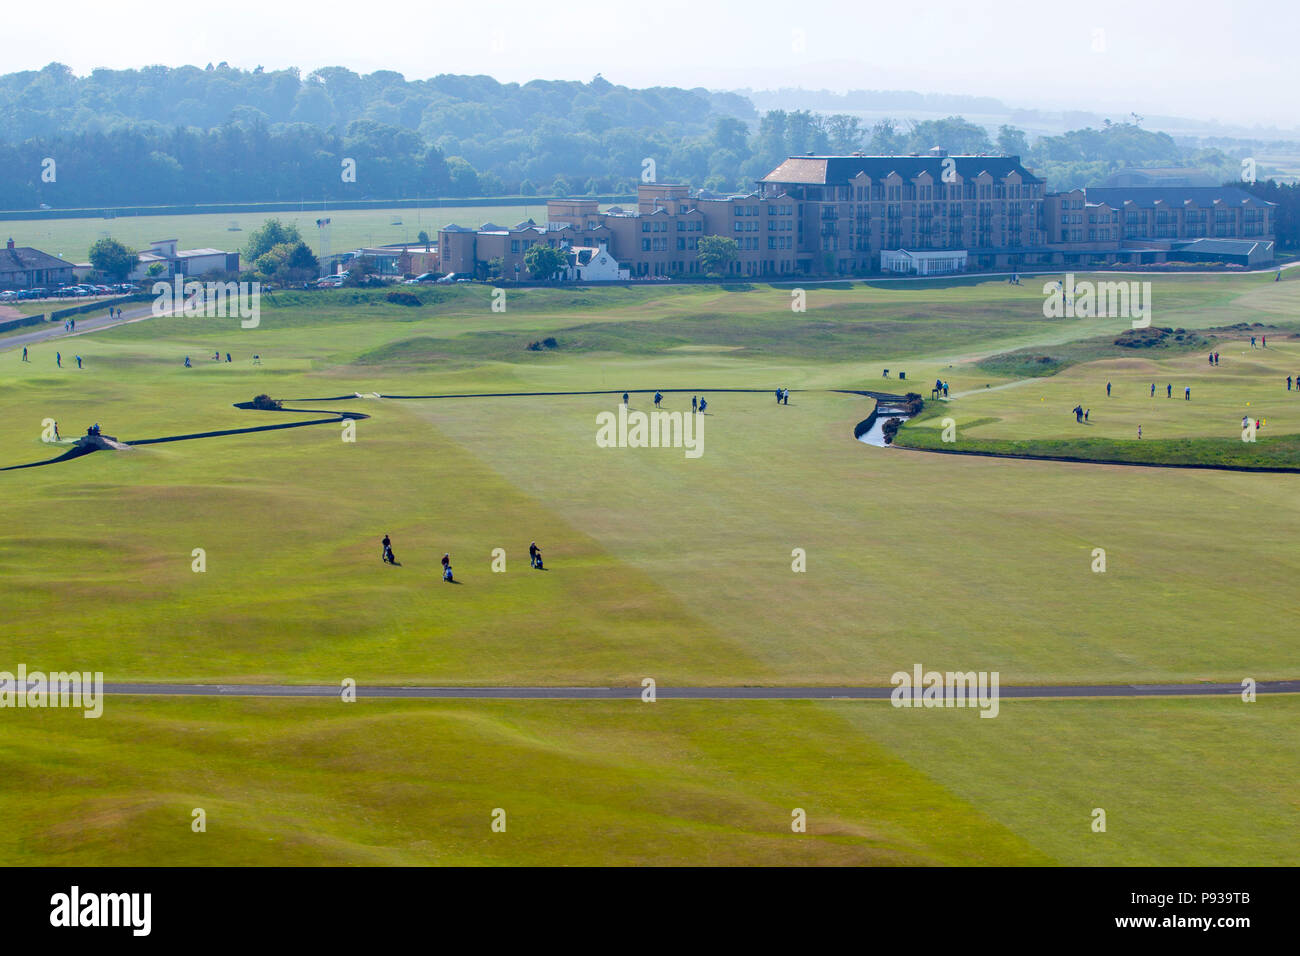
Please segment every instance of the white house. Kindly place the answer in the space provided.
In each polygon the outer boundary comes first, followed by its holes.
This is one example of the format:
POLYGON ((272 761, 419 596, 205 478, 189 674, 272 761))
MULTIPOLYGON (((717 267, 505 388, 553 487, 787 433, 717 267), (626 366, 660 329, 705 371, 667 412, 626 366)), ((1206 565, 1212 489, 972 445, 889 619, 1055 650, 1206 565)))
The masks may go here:
POLYGON ((563 275, 564 280, 590 282, 625 281, 630 280, 630 269, 621 267, 618 261, 608 250, 606 241, 602 239, 597 247, 583 246, 567 248, 569 264, 563 275))

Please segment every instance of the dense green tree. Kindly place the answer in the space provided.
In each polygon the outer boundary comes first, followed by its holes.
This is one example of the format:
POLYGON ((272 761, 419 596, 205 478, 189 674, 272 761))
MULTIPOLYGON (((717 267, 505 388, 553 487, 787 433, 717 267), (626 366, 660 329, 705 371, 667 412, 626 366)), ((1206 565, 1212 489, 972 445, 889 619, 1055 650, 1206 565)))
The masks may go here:
POLYGON ((89 260, 92 266, 103 275, 120 282, 135 268, 139 261, 137 252, 127 247, 117 240, 110 238, 100 238, 89 249, 89 260))
POLYGON ((1025 133, 1019 129, 1006 124, 999 127, 997 139, 997 147, 999 152, 1004 155, 1013 155, 1027 157, 1030 151, 1030 147, 1025 133))
POLYGON ((706 235, 699 238, 698 258, 702 268, 707 275, 716 276, 726 275, 732 263, 739 259, 739 246, 734 238, 712 235, 706 235))
POLYGON ((262 279, 280 282, 302 282, 316 277, 319 272, 319 262, 308 246, 300 240, 277 243, 255 260, 254 270, 262 279))
POLYGON ((246 262, 255 262, 275 247, 287 244, 302 243, 302 238, 296 226, 283 224, 278 218, 272 218, 265 221, 262 227, 250 233, 243 253, 246 262))
POLYGON ((567 255, 561 250, 547 245, 537 244, 527 250, 524 256, 524 265, 531 277, 539 281, 548 281, 558 276, 566 267, 568 263, 567 255))

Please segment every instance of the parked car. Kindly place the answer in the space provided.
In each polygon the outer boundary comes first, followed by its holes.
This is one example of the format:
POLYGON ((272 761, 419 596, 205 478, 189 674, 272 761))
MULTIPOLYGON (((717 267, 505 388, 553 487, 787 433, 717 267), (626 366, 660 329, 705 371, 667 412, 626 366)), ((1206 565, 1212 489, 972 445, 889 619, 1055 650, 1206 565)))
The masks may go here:
POLYGON ((457 281, 458 275, 455 273, 448 273, 435 281, 439 284, 449 284, 457 281))

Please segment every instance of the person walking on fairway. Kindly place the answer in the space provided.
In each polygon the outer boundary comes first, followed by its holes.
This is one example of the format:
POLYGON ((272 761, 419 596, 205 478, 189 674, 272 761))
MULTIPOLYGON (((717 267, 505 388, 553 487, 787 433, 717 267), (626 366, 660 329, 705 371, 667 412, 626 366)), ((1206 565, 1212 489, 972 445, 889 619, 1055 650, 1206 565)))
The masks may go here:
POLYGON ((1140 423, 1137 428, 1137 436, 1138 440, 1142 440, 1142 427, 1140 423))
POLYGON ((1084 411, 1081 405, 1076 405, 1074 409, 1072 410, 1076 416, 1076 422, 1083 422, 1083 417, 1084 411))
POLYGON ((1190 400, 1190 385, 1185 388, 1185 395, 1184 393, 1185 400, 1190 400))
POLYGON ((396 565, 395 557, 392 550, 390 536, 386 533, 382 541, 382 549, 381 556, 384 563, 396 565))
POLYGON ((534 540, 529 546, 530 562, 530 567, 537 569, 543 569, 542 558, 540 549, 534 540))
POLYGON ((1288 376, 1286 380, 1287 389, 1288 391, 1292 390, 1292 377, 1288 376))
POLYGON ((627 392, 624 392, 622 396, 622 401, 624 406, 627 406, 629 402, 629 396, 627 392))
POLYGON ((705 398, 701 397, 699 405, 699 413, 704 414, 707 407, 707 402, 705 398))
POLYGON ((444 553, 441 562, 443 569, 443 580, 449 582, 453 582, 453 577, 452 570, 449 559, 449 553, 444 553))
POLYGON ((1111 397, 1111 391, 1112 387, 1111 382, 1108 381, 1106 385, 1106 391, 1107 397, 1111 397))
POLYGON ((61 368, 61 353, 56 350, 56 366, 61 368))
POLYGON ((1087 423, 1089 422, 1090 409, 1085 409, 1084 414, 1084 422, 1087 423))
MULTIPOLYGON (((692 406, 692 412, 695 413, 698 409, 698 399, 696 396, 692 396, 691 404, 692 406)), ((1288 390, 1290 387, 1290 381, 1288 378, 1288 390)))
MULTIPOLYGON (((22 362, 29 362, 28 353, 28 349, 25 345, 22 352, 22 362)), ((1288 388, 1289 390, 1289 383, 1288 388)))
POLYGON ((1172 384, 1167 382, 1167 398, 1172 398, 1172 384))
POLYGON ((1150 397, 1154 397, 1155 391, 1155 387, 1156 389, 1155 383, 1152 383, 1150 387, 1150 397))
POLYGON ((1257 348, 1256 341, 1257 341, 1255 336, 1251 336, 1250 341, 1250 347, 1253 349, 1257 348))
POLYGON ((78 369, 83 369, 83 364, 82 359, 80 355, 76 355, 75 358, 77 365, 78 369))
POLYGON ((58 424, 56 420, 53 424, 53 429, 55 442, 61 442, 61 437, 59 433, 58 424))
POLYGON ((657 409, 659 407, 663 397, 661 391, 656 391, 654 398, 654 405, 657 409))
POLYGON ((778 387, 775 392, 775 395, 777 404, 781 404, 782 396, 782 389, 778 387))

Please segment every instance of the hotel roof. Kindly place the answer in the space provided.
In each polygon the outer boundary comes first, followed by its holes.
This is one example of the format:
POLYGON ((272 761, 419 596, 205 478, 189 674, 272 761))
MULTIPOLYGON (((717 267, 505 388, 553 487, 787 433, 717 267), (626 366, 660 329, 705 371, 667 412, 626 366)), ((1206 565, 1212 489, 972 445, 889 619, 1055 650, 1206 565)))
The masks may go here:
POLYGON ((1024 182, 1041 183, 1042 179, 1021 165, 1019 156, 791 156, 760 180, 766 183, 792 183, 812 185, 843 184, 862 173, 874 180, 884 179, 894 171, 907 180, 928 172, 935 180, 940 178, 946 161, 951 160, 957 174, 964 180, 973 179, 985 171, 998 180, 1016 172, 1024 182))
POLYGON ((1161 201, 1171 204, 1182 205, 1193 203, 1198 206, 1212 206, 1216 201, 1236 206, 1248 206, 1254 208, 1264 208, 1276 205, 1235 186, 1219 186, 1215 187, 1089 187, 1086 191, 1088 201, 1104 202, 1115 208, 1119 208, 1129 201, 1140 207, 1149 208, 1161 201))

